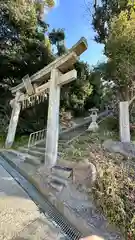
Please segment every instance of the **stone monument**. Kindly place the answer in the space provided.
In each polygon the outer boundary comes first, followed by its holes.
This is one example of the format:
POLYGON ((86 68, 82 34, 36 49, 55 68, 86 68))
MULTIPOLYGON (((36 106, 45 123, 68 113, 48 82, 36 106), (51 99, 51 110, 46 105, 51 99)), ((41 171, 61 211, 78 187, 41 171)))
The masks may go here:
POLYGON ((127 101, 123 101, 125 102, 120 102, 119 107, 119 120, 120 134, 120 138, 121 142, 130 142, 130 129, 129 114, 129 102, 127 101))

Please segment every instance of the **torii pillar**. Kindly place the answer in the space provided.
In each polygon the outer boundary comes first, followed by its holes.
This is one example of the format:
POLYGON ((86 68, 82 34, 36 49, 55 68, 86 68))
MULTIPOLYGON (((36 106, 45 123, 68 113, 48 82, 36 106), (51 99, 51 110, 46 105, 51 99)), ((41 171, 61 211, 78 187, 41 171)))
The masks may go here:
POLYGON ((12 113, 9 126, 8 131, 7 137, 6 139, 5 146, 6 148, 10 148, 12 145, 14 141, 16 131, 18 122, 19 116, 21 109, 21 105, 18 100, 19 100, 21 94, 19 91, 17 92, 16 93, 15 99, 10 102, 10 104, 12 108, 12 113))
POLYGON ((51 72, 50 86, 49 101, 48 115, 47 126, 46 144, 45 157, 45 163, 46 167, 50 168, 54 166, 56 164, 57 158, 58 147, 59 127, 59 116, 60 96, 60 90, 61 86, 74 80, 77 78, 77 71, 75 70, 73 70, 65 74, 62 74, 58 69, 54 68, 51 72))

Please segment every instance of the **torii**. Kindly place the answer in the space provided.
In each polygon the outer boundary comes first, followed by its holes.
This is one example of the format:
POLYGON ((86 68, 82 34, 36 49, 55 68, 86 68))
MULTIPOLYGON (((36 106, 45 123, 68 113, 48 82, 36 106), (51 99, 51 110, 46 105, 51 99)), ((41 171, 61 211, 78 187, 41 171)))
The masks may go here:
POLYGON ((49 90, 49 104, 48 113, 47 128, 46 145, 45 162, 50 165, 55 165, 57 158, 58 139, 59 133, 59 116, 60 94, 60 90, 61 86, 70 82, 77 78, 77 73, 75 69, 74 70, 74 65, 78 58, 87 48, 87 42, 85 38, 81 38, 66 54, 58 58, 35 74, 29 78, 29 76, 27 76, 23 79, 22 83, 16 86, 11 89, 12 94, 15 94, 15 98, 11 101, 11 105, 13 109, 10 121, 7 137, 5 145, 7 148, 11 147, 14 141, 17 126, 21 107, 23 108, 27 107, 28 104, 32 104, 31 99, 35 99, 38 96, 42 96, 48 88, 49 90))

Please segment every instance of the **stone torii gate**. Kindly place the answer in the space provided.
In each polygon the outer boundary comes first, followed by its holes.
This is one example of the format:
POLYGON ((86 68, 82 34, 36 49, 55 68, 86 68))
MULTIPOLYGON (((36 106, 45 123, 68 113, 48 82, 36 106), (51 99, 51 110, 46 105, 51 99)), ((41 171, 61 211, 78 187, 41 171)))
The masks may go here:
POLYGON ((60 94, 60 90, 61 86, 70 82, 77 78, 77 73, 75 69, 74 70, 74 65, 78 58, 87 48, 87 42, 85 38, 81 38, 71 49, 69 49, 67 53, 62 56, 58 58, 35 74, 30 77, 28 75, 24 77, 22 83, 10 89, 12 93, 16 97, 10 102, 12 109, 12 113, 9 126, 8 131, 7 137, 5 145, 6 148, 10 148, 13 144, 16 132, 19 116, 22 107, 23 109, 34 105, 36 101, 39 103, 45 99, 47 90, 49 89, 49 102, 48 115, 47 126, 46 145, 45 160, 46 164, 51 166, 55 165, 57 158, 58 139, 59 133, 59 116, 60 94))

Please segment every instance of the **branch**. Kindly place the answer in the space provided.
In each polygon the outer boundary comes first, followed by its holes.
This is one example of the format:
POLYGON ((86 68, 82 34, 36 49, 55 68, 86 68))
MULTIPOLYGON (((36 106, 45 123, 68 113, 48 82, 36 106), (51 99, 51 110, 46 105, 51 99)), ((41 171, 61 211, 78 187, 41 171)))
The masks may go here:
POLYGON ((89 1, 85 0, 84 1, 85 6, 88 14, 89 12, 92 16, 91 12, 92 14, 91 10, 91 6, 89 1), (86 3, 86 1, 87 1, 87 2, 86 3))
POLYGON ((129 107, 135 99, 135 95, 129 102, 129 107))
POLYGON ((96 12, 97 4, 97 0, 95 0, 94 7, 94 8, 96 12))

